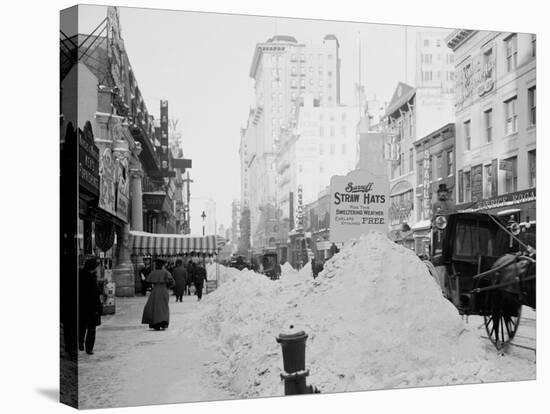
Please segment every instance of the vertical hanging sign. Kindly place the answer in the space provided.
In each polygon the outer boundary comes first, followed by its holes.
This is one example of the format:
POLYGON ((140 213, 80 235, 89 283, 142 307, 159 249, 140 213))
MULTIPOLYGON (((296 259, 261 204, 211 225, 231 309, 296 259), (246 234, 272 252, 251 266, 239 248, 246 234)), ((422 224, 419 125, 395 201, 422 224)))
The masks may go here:
POLYGON ((429 221, 431 214, 431 197, 430 174, 430 152, 427 150, 424 151, 423 168, 423 205, 424 219, 429 221))
POLYGON ((168 150, 169 146, 168 131, 168 100, 160 100, 160 136, 161 152, 160 156, 161 170, 164 173, 168 172, 169 168, 169 163, 168 150))

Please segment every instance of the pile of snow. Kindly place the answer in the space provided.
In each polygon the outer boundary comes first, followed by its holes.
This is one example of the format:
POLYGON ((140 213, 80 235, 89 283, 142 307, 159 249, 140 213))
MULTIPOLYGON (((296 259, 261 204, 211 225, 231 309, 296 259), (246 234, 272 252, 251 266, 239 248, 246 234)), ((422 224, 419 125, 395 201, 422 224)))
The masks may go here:
POLYGON ((413 252, 392 242, 380 233, 371 233, 359 240, 349 243, 327 263, 317 279, 313 280, 310 267, 306 265, 295 277, 274 281, 248 270, 228 277, 218 290, 207 296, 198 334, 216 346, 218 355, 210 365, 218 385, 241 397, 281 395, 283 387, 278 376, 283 370, 281 350, 274 338, 291 324, 308 332, 306 365, 311 372, 308 382, 316 385, 324 392, 334 392, 427 385, 437 385, 534 378, 534 366, 519 365, 505 372, 498 369, 494 352, 461 318, 452 304, 442 297, 440 289, 423 264, 413 252))
POLYGON ((281 276, 284 277, 291 276, 295 276, 298 272, 298 271, 294 269, 290 263, 286 262, 282 265, 281 266, 281 276))

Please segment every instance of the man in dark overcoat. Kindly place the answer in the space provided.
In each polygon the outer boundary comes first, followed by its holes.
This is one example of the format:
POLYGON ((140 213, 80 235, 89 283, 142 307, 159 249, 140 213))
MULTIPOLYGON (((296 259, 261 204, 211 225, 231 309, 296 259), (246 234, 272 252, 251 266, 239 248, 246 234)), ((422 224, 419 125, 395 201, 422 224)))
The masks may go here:
POLYGON ((96 258, 92 258, 87 260, 83 268, 80 273, 79 288, 79 350, 86 350, 86 353, 92 355, 96 336, 96 326, 101 325, 101 318, 102 306, 100 297, 101 293, 97 280, 100 267, 100 261, 96 258))
POLYGON ((187 284, 187 280, 188 276, 187 271, 182 261, 178 259, 176 262, 176 266, 173 271, 172 275, 175 281, 175 285, 173 289, 174 293, 176 297, 176 302, 182 302, 182 298, 187 284))

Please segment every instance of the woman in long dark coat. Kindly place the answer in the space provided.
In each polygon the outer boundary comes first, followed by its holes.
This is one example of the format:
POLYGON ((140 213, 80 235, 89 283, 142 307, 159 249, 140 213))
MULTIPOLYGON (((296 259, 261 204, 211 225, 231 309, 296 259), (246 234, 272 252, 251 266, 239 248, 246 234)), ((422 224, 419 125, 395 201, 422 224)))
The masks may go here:
POLYGON ((148 324, 150 328, 157 330, 166 329, 169 324, 169 289, 174 285, 174 280, 171 275, 164 267, 165 263, 161 260, 156 260, 156 269, 149 274, 146 281, 154 286, 153 287, 144 309, 142 319, 142 324, 148 324))
POLYGON ((97 258, 93 258, 86 261, 84 268, 80 271, 79 292, 79 350, 85 349, 86 353, 92 355, 96 334, 96 326, 101 325, 101 314, 102 306, 100 297, 101 293, 97 281, 98 273, 100 262, 97 258))

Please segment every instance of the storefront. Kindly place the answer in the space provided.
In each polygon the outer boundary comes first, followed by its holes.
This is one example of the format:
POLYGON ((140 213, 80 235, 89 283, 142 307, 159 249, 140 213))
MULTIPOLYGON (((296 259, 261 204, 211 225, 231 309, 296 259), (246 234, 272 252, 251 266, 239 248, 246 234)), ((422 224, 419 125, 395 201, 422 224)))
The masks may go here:
POLYGON ((485 199, 472 203, 465 203, 457 205, 457 211, 483 211, 500 216, 505 222, 514 221, 520 224, 521 232, 519 236, 522 240, 534 247, 536 246, 536 188, 524 190, 485 199))

